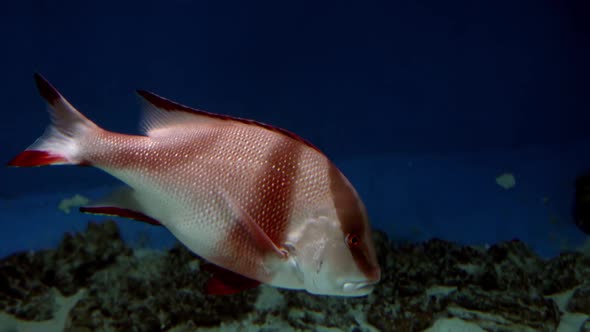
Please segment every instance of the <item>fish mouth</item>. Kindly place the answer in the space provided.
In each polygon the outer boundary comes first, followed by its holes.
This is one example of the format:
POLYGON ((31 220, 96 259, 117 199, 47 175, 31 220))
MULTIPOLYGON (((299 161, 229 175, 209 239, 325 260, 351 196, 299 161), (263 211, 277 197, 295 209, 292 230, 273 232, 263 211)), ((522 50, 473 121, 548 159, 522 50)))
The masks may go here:
POLYGON ((345 282, 342 287, 342 290, 347 293, 365 293, 371 292, 377 282, 373 281, 364 280, 362 281, 353 281, 345 282))

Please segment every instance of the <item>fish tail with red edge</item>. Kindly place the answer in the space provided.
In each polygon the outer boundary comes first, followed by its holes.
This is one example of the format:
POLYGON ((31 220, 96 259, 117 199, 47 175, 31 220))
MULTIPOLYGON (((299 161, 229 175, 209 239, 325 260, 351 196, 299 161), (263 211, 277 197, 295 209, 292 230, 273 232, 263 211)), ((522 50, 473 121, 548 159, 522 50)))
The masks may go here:
POLYGON ((101 129, 76 109, 60 94, 58 90, 39 74, 35 74, 34 76, 37 87, 41 96, 48 102, 51 119, 51 123, 48 127, 43 135, 24 151, 8 162, 8 166, 21 167, 31 167, 53 165, 76 164, 89 164, 84 158, 80 143, 90 135, 94 134, 101 129))

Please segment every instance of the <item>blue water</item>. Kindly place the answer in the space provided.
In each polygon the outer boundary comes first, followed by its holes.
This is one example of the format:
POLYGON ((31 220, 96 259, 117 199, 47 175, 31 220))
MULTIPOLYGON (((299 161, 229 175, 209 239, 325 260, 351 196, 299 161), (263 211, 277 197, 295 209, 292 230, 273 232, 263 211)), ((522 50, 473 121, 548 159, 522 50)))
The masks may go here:
MULTIPOLYGON (((471 244, 488 244, 520 237, 545 257, 581 245, 586 238, 571 222, 572 179, 580 172, 590 168, 589 23, 583 13, 588 5, 573 1, 403 1, 321 3, 317 2, 286 2, 102 1, 98 2, 22 0, 4 4, 0 24, 2 77, 0 87, 2 99, 1 154, 6 161, 34 142, 49 121, 32 82, 32 72, 41 72, 78 108, 105 129, 135 134, 140 112, 134 89, 147 89, 182 103, 215 112, 255 119, 289 129, 312 141, 329 155, 357 187, 367 205, 374 225, 399 241, 419 241, 435 237, 471 244), (506 171, 515 174, 516 186, 508 191, 495 184, 495 178, 506 171)), ((59 201, 78 192, 93 199, 117 184, 106 175, 89 168, 55 167, 0 170, 0 256, 16 251, 54 246, 64 232, 84 229, 85 221, 96 218, 57 210, 59 201)), ((154 246, 168 246, 175 240, 164 230, 128 221, 119 222, 128 241, 149 237, 154 246)))
MULTIPOLYGON (((570 215, 573 175, 590 163, 590 156, 582 153, 590 141, 564 146, 539 146, 526 149, 473 153, 437 154, 408 154, 386 155, 335 161, 355 185, 366 203, 375 228, 385 231, 393 238, 401 242, 416 242, 436 237, 465 244, 484 245, 517 238, 523 240, 544 257, 556 256, 561 250, 580 248, 586 237, 572 224, 570 215), (506 171, 515 175, 516 183, 514 188, 507 190, 497 185, 495 178, 506 171)), ((15 250, 33 249, 56 246, 65 231, 83 230, 87 220, 102 220, 98 217, 80 214, 74 209, 68 215, 57 208, 61 200, 79 194, 91 198, 99 198, 110 190, 109 186, 96 187, 85 185, 77 191, 62 191, 56 188, 56 192, 31 194, 0 201, 3 223, 1 257, 15 250)), ((150 245, 163 248, 175 243, 174 238, 164 229, 122 219, 120 223, 124 238, 133 245, 143 245, 147 236, 150 245)), ((52 167, 50 172, 67 174, 72 172, 73 167, 52 167)), ((89 169, 83 169, 89 176, 97 173, 89 169)))

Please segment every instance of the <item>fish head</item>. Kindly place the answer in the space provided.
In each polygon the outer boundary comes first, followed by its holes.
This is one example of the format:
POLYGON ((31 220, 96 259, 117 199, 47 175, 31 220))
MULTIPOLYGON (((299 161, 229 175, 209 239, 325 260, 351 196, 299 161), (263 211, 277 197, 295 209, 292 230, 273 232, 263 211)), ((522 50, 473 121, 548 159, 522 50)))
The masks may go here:
POLYGON ((316 210, 312 217, 307 219, 296 233, 295 240, 290 245, 296 256, 296 264, 304 288, 309 292, 315 294, 345 296, 361 296, 368 295, 380 279, 380 270, 372 236, 372 232, 364 206, 350 185, 338 187, 342 191, 335 191, 335 201, 330 203, 330 207, 323 207, 316 210))

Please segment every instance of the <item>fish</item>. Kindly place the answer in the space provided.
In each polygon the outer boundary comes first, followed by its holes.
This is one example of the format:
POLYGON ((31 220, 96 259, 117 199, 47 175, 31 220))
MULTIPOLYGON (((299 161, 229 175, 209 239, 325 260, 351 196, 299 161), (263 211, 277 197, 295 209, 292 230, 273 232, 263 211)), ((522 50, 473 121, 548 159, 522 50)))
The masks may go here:
POLYGON ((365 296, 371 293, 381 276, 366 207, 352 184, 327 156, 311 143, 290 131, 252 120, 212 113, 189 107, 144 90, 136 90, 143 104, 142 135, 135 135, 112 132, 100 127, 77 110, 55 87, 39 74, 33 76, 39 93, 48 104, 51 122, 42 136, 7 164, 16 167, 32 167, 54 165, 95 166, 125 183, 108 196, 79 208, 85 213, 128 218, 163 227, 170 231, 183 245, 206 261, 213 276, 207 287, 209 294, 232 294, 263 284, 285 289, 302 290, 318 295, 339 296, 365 296))

